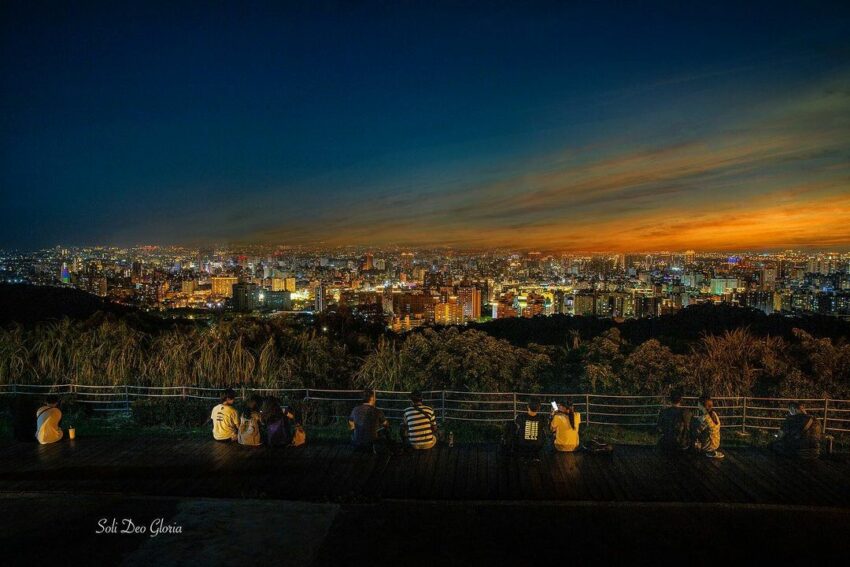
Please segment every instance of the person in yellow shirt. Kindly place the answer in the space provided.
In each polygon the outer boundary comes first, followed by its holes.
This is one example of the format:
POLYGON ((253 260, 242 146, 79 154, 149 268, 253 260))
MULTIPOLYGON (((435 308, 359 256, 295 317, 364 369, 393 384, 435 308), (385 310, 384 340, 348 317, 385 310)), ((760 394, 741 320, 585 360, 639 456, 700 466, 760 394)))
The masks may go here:
POLYGON ((40 444, 48 444, 56 442, 63 438, 63 431, 59 425, 62 416, 62 412, 59 408, 59 396, 51 395, 45 399, 45 403, 36 412, 37 427, 36 434, 36 438, 40 444))
POLYGON ((554 447, 556 451, 563 452, 574 452, 579 446, 579 426, 581 422, 581 417, 579 413, 575 411, 572 403, 570 399, 558 404, 558 410, 553 412, 553 417, 550 424, 550 428, 554 436, 554 447))
POLYGON ((239 418, 237 410, 233 406, 236 396, 233 389, 227 389, 221 395, 221 403, 214 407, 211 414, 211 418, 213 425, 212 433, 215 440, 220 441, 237 441, 239 432, 239 418))
POLYGON ((721 426, 720 419, 713 406, 713 401, 708 395, 702 395, 699 400, 700 405, 703 411, 701 416, 695 418, 695 423, 693 427, 694 443, 694 448, 710 458, 720 459, 724 458, 724 454, 719 450, 721 439, 721 426))

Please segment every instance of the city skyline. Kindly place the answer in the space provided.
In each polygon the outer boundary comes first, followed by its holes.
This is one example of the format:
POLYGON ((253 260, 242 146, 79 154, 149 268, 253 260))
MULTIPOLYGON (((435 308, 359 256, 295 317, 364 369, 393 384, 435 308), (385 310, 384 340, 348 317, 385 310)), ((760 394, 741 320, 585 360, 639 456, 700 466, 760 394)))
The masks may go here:
POLYGON ((3 9, 2 102, 7 112, 2 131, 0 248, 33 250, 62 243, 188 245, 274 243, 331 247, 343 245, 600 252, 692 249, 702 251, 847 250, 850 243, 850 103, 850 8, 826 4, 674 9, 666 6, 585 8, 543 3, 535 10, 473 4, 435 7, 364 5, 343 10, 283 6, 257 11, 232 5, 215 10, 176 7, 173 27, 163 26, 156 6, 67 8, 8 4, 3 9))

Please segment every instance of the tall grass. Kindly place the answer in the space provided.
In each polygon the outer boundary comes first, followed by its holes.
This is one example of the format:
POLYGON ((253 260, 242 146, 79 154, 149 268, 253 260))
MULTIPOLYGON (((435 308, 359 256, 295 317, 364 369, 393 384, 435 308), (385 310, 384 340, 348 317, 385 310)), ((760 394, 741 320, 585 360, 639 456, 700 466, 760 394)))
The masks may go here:
POLYGON ((262 388, 350 388, 368 386, 390 390, 431 389, 458 389, 476 391, 585 391, 591 393, 658 394, 675 387, 694 394, 706 392, 715 395, 770 395, 850 398, 850 344, 812 336, 799 330, 791 341, 774 337, 755 337, 744 328, 704 337, 692 344, 688 352, 676 353, 654 338, 635 346, 626 342, 614 328, 584 342, 576 334, 564 337, 563 346, 532 345, 519 347, 474 329, 431 329, 401 337, 380 337, 375 341, 364 334, 348 340, 264 320, 246 319, 219 322, 208 327, 181 327, 152 331, 136 328, 126 319, 98 316, 84 322, 63 321, 0 329, 0 383, 179 386, 252 386, 262 388))

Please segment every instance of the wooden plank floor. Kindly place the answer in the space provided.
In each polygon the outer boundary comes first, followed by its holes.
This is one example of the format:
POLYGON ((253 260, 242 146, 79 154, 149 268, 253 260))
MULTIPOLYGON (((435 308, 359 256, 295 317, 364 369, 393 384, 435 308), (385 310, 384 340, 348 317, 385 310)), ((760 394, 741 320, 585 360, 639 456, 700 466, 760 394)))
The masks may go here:
POLYGON ((390 456, 356 453, 343 443, 318 442, 299 449, 252 448, 197 439, 134 438, 70 440, 47 446, 21 443, 0 447, 0 491, 39 491, 113 493, 171 496, 260 497, 306 500, 352 501, 382 499, 457 500, 548 500, 663 502, 710 502, 788 504, 850 507, 850 463, 846 456, 803 462, 777 457, 761 449, 729 449, 725 460, 717 461, 698 456, 658 454, 652 447, 618 446, 613 455, 545 453, 539 462, 529 462, 503 455, 497 445, 440 446, 431 451, 390 456))

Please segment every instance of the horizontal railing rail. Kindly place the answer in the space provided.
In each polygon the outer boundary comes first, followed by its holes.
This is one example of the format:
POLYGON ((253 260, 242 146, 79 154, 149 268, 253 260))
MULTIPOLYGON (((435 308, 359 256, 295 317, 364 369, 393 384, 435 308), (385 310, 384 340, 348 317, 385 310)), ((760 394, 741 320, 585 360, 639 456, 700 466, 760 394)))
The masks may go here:
MULTIPOLYGON (((473 392, 454 390, 423 391, 423 401, 434 408, 440 422, 504 423, 512 420, 524 410, 528 400, 540 401, 544 412, 551 401, 571 399, 584 424, 641 428, 651 428, 656 425, 658 413, 666 404, 663 396, 572 393, 473 392)), ((220 388, 195 386, 91 385, 65 383, 53 385, 41 384, 0 384, 0 395, 42 396, 49 393, 72 396, 75 402, 87 405, 96 412, 131 412, 134 402, 147 399, 185 399, 215 401, 219 399, 220 388)), ((751 430, 778 430, 787 413, 787 405, 794 398, 729 396, 712 398, 724 429, 739 429, 743 434, 751 430)), ((353 406, 361 400, 361 390, 244 387, 236 389, 238 397, 274 395, 301 407, 305 415, 326 420, 345 420, 353 406)), ((809 414, 820 420, 824 431, 830 433, 850 433, 850 400, 826 398, 796 399, 805 403, 809 414)), ((393 420, 400 420, 404 411, 409 405, 408 392, 377 390, 378 406, 393 420)), ((683 399, 683 407, 697 409, 697 398, 689 397, 683 399)))

